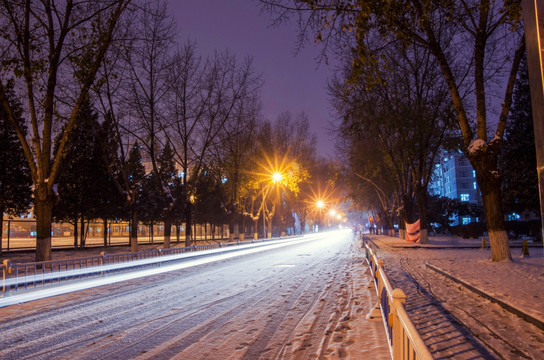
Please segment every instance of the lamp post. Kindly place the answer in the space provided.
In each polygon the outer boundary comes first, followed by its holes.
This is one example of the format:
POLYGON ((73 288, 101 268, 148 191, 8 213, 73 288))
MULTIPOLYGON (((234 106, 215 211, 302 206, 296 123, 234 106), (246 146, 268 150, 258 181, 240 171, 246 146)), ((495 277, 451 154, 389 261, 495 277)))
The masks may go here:
POLYGON ((270 180, 267 185, 268 189, 263 194, 263 231, 267 233, 267 238, 272 238, 272 221, 275 214, 276 204, 277 200, 273 199, 272 202, 272 207, 271 211, 267 211, 266 202, 266 196, 269 192, 271 187, 276 187, 276 199, 280 194, 280 186, 283 182, 285 178, 284 174, 279 171, 273 171, 270 176, 270 180), (265 221, 269 222, 268 223, 268 232, 266 229, 265 221))

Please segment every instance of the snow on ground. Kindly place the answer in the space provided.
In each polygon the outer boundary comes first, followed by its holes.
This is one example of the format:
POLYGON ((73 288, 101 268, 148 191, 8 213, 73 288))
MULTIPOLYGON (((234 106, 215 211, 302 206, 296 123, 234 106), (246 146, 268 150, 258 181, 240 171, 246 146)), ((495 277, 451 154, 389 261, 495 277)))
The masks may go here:
MULTIPOLYGON (((224 262, 217 271, 203 269, 194 274, 183 272, 180 282, 171 282, 175 275, 156 275, 150 288, 142 287, 138 280, 57 297, 55 303, 47 299, 0 309, 4 324, 0 331, 1 338, 13 329, 16 354, 25 354, 26 345, 54 353, 62 354, 65 347, 79 353, 81 358, 111 354, 110 350, 119 346, 121 352, 144 359, 174 357, 250 359, 255 358, 310 359, 321 353, 320 359, 389 359, 382 321, 370 322, 365 317, 376 302, 375 291, 366 287, 370 279, 368 267, 364 263, 359 243, 351 241, 351 245, 332 250, 334 257, 320 260, 322 268, 301 261, 318 255, 315 251, 297 250, 291 255, 281 255, 277 258, 248 258, 249 263, 231 268, 224 262), (103 303, 104 288, 114 303, 103 303), (41 321, 45 321, 43 331, 36 326, 41 321), (130 347, 136 340, 138 353, 130 347), (77 334, 94 340, 81 340, 77 334), (159 337, 155 345, 153 337, 159 337)), ((430 268, 428 264, 537 319, 544 320, 544 252, 542 248, 530 247, 530 257, 520 258, 521 247, 512 247, 513 262, 491 263, 489 249, 481 250, 481 241, 447 237, 431 237, 431 245, 420 245, 381 235, 370 235, 378 250, 378 257, 384 260, 386 272, 394 287, 402 288, 407 294, 406 309, 436 359, 544 359, 544 331, 430 268)), ((93 256, 103 250, 109 253, 128 252, 129 247, 113 247, 104 249, 53 251, 53 259, 93 256)), ((34 253, 10 253, 3 256, 17 262, 33 261, 34 253)), ((141 251, 161 245, 140 245, 141 251)))
POLYGON ((473 359, 477 358, 520 359, 544 359, 544 330, 524 320, 518 316, 431 269, 426 264, 433 266, 489 296, 517 309, 521 315, 526 314, 544 322, 544 252, 542 248, 530 247, 530 257, 520 258, 521 248, 515 246, 511 249, 513 262, 491 263, 489 249, 481 250, 481 240, 468 240, 453 238, 431 238, 431 245, 412 244, 399 239, 378 235, 371 235, 373 242, 378 248, 378 257, 384 259, 386 272, 395 287, 401 287, 407 294, 407 310, 435 358, 473 359))
POLYGON ((67 359, 107 359, 116 358, 159 359, 345 359, 389 359, 389 354, 382 322, 366 321, 366 316, 377 300, 375 292, 366 286, 371 280, 360 244, 351 234, 325 235, 315 241, 185 269, 109 285, 7 307, 0 309, 0 359, 44 358, 67 359))

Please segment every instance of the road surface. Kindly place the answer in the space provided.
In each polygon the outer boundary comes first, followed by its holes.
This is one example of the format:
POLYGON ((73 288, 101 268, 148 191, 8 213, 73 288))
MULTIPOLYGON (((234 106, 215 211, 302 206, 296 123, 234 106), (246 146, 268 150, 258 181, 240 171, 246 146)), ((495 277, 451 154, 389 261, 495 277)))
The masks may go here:
POLYGON ((286 359, 332 359, 336 358, 371 359, 388 359, 389 355, 382 323, 369 321, 364 318, 376 303, 375 289, 366 289, 370 278, 360 245, 350 232, 328 233, 303 243, 151 276, 0 308, 0 358, 5 359, 286 359))

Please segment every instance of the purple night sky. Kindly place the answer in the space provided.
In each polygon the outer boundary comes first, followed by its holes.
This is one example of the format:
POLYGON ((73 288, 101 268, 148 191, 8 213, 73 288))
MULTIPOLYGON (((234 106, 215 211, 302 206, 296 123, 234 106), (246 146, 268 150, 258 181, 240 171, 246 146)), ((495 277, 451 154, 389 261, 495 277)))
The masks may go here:
POLYGON ((326 83, 332 68, 323 63, 318 67, 316 59, 320 49, 311 46, 301 49, 296 55, 297 24, 285 24, 278 28, 270 26, 272 20, 268 14, 261 14, 256 0, 169 0, 168 5, 177 21, 180 32, 180 44, 189 39, 197 42, 198 52, 204 56, 211 55, 216 50, 227 50, 241 59, 247 56, 253 57, 255 71, 262 74, 264 82, 262 92, 263 114, 266 119, 275 120, 282 111, 290 111, 295 115, 303 110, 308 114, 311 124, 311 132, 317 134, 319 155, 329 158, 334 156, 333 136, 329 134, 328 123, 331 119, 326 88, 326 83))

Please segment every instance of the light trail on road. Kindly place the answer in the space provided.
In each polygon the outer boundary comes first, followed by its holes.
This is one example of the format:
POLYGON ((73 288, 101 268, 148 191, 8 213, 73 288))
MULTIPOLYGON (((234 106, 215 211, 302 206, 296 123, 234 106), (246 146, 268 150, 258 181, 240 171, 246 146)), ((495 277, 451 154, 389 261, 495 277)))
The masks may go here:
MULTIPOLYGON (((381 322, 370 322, 364 318, 377 302, 374 291, 366 286, 371 280, 360 245, 349 231, 326 233, 283 246, 267 247, 265 251, 242 254, 165 272, 91 288, 57 296, 4 307, 0 309, 0 359, 211 359, 307 359, 340 357, 389 359, 389 351, 381 322)), ((212 259, 202 258, 194 260, 207 261, 212 259)))
MULTIPOLYGON (((177 260, 189 259, 181 262, 163 265, 159 267, 131 271, 118 274, 110 274, 95 278, 89 278, 60 283, 26 291, 14 292, 8 297, 0 298, 0 308, 6 306, 87 289, 91 288, 144 277, 210 263, 236 257, 298 244, 314 240, 324 235, 321 234, 312 234, 296 239, 279 240, 263 243, 240 245, 244 248, 236 247, 229 247, 156 257, 126 262, 65 271, 61 273, 49 273, 25 276, 23 280, 29 283, 36 282, 44 282, 61 277, 82 277, 93 274, 105 272, 113 272, 134 267, 170 262, 177 260)), ((5 280, 5 287, 20 283, 20 279, 14 278, 5 280)))

